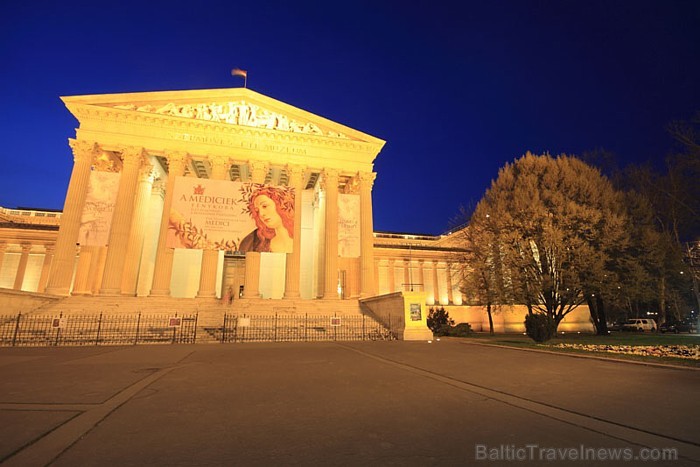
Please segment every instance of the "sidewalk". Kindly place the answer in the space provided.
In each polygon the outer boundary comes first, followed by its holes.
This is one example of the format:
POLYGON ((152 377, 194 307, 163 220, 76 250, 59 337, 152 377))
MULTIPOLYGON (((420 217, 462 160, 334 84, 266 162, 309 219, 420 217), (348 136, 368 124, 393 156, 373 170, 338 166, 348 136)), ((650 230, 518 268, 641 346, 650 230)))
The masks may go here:
MULTIPOLYGON (((699 372, 625 365, 446 342, 364 342, 348 344, 331 343, 198 345, 67 348, 0 348, 0 457, 6 465, 294 465, 454 465, 474 462, 483 446, 590 447, 612 449, 673 448, 681 455, 677 462, 644 465, 695 465, 700 459, 700 438, 695 419, 700 410, 695 394, 700 380, 699 372)), ((560 460, 546 465, 584 465, 560 460)), ((610 461, 590 461, 586 465, 610 465, 610 461)), ((530 465, 543 465, 535 458, 530 465)))

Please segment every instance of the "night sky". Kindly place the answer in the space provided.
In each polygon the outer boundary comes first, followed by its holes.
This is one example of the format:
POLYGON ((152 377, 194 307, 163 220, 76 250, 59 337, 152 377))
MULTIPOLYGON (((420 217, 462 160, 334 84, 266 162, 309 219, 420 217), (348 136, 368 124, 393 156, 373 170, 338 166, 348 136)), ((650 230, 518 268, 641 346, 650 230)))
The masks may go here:
POLYGON ((242 87, 242 79, 229 75, 234 66, 248 70, 248 88, 388 141, 375 162, 374 214, 375 230, 435 234, 447 231, 460 208, 477 202, 501 166, 528 151, 575 154, 600 147, 616 153, 622 163, 650 160, 658 165, 674 146, 664 127, 672 120, 690 120, 700 109, 700 2, 659 0, 447 1, 224 1, 170 2, 148 1, 5 1, 0 5, 0 125, 1 137, 0 206, 62 209, 73 160, 66 140, 75 135, 76 122, 58 96, 109 93, 242 87))

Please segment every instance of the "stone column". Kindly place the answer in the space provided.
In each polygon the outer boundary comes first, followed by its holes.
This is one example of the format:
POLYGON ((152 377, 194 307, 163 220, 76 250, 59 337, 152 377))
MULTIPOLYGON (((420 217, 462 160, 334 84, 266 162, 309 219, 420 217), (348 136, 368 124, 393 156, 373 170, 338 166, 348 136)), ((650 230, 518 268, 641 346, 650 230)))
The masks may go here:
POLYGON ((324 290, 323 299, 338 299, 338 208, 338 186, 339 172, 334 169, 325 169, 323 172, 323 185, 326 195, 325 222, 325 248, 324 281, 324 290))
POLYGON ((243 298, 260 298, 259 287, 259 274, 261 255, 260 257, 260 252, 247 252, 245 256, 244 294, 243 298))
POLYGON ((162 215, 158 237, 152 287, 150 293, 151 296, 169 296, 173 258, 173 249, 166 246, 167 236, 173 193, 175 178, 184 174, 185 168, 190 156, 186 153, 174 153, 167 156, 169 164, 168 176, 162 215))
POLYGON ((108 250, 108 246, 100 246, 98 247, 93 247, 92 254, 92 259, 90 263, 90 276, 88 280, 88 285, 89 289, 93 295, 98 295, 104 274, 106 261, 108 250))
MULTIPOLYGON (((205 249, 202 253, 202 258, 200 276, 200 283, 197 298, 215 298, 217 286, 216 281, 219 253, 219 249, 205 249)), ((230 165, 230 161, 228 157, 214 156, 209 156, 208 158, 212 166, 211 179, 218 180, 223 180, 230 179, 230 175, 229 171, 230 165)))
POLYGON ((418 259, 418 277, 419 291, 424 291, 425 289, 424 276, 424 260, 420 259, 419 261, 418 259))
POLYGON ((4 260, 5 253, 7 246, 8 245, 4 242, 0 242, 0 273, 2 272, 2 268, 4 260))
POLYGON ((16 290, 21 290, 25 275, 30 251, 32 245, 28 243, 21 243, 21 254, 19 263, 15 278, 13 289, 16 290))
POLYGON ((396 292, 395 279, 395 271, 394 267, 395 261, 394 259, 388 259, 388 264, 387 271, 388 281, 389 293, 393 293, 396 292))
POLYGON ((358 175, 360 186, 360 218, 361 240, 361 285, 360 296, 363 297, 371 296, 376 294, 375 284, 374 263, 374 246, 373 219, 372 200, 371 193, 373 184, 376 177, 376 173, 365 173, 361 172, 358 175))
POLYGON ((103 278, 100 291, 100 295, 117 295, 121 293, 121 286, 130 234, 134 216, 134 201, 140 168, 146 163, 146 156, 143 148, 128 148, 122 152, 123 163, 110 231, 108 242, 108 248, 103 278))
POLYGON ((288 183, 294 190, 295 197, 294 202, 294 223, 293 252, 286 255, 286 268, 285 287, 284 298, 300 298, 300 269, 301 247, 301 228, 302 198, 304 175, 304 170, 302 166, 288 165, 286 168, 288 176, 288 183))
POLYGON ((433 260, 433 289, 434 301, 435 305, 440 304, 439 292, 438 277, 438 262, 437 260, 433 260))
POLYGON ((126 251, 126 255, 121 285, 121 295, 135 296, 138 278, 138 273, 140 264, 145 233, 146 218, 148 213, 154 174, 153 168, 150 164, 146 164, 139 170, 132 224, 130 231, 126 251))
MULTIPOLYGON (((260 298, 259 287, 260 252, 247 252, 245 255, 245 271, 244 298, 260 298)), ((264 183, 268 170, 268 164, 261 161, 249 161, 248 165, 252 183, 264 183)))
POLYGON ((377 258, 375 258, 374 267, 374 287, 373 289, 377 295, 378 294, 380 293, 379 279, 380 277, 380 265, 379 267, 380 260, 377 258))
POLYGON ((454 302, 452 286, 451 273, 451 268, 450 263, 446 263, 446 285, 447 289, 448 301, 449 304, 453 304, 454 302))
MULTIPOLYGON (((51 265, 55 249, 55 245, 51 244, 47 244, 45 247, 45 253, 39 282, 37 292, 42 293, 45 291, 48 280, 51 265)), ((0 259, 0 267, 2 262, 0 259)))
POLYGON ((92 294, 92 285, 89 279, 92 278, 90 267, 92 258, 98 252, 98 247, 84 245, 80 245, 78 262, 73 283, 72 295, 88 295, 92 294))
POLYGON ((404 259, 403 263, 404 277, 404 283, 403 285, 404 291, 411 291, 412 283, 410 271, 411 263, 408 259, 404 259))
POLYGON ((99 148, 96 143, 80 140, 70 139, 69 143, 73 151, 74 163, 68 188, 56 243, 56 247, 46 292, 51 294, 68 296, 69 294, 75 264, 76 246, 84 203, 86 198, 91 166, 94 156, 99 153, 99 148))

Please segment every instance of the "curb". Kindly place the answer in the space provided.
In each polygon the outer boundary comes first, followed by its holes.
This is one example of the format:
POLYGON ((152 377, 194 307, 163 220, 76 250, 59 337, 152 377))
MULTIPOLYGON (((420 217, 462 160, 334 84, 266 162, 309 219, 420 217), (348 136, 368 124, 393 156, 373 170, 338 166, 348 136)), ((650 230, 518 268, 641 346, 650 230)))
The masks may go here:
POLYGON ((565 352, 535 349, 510 346, 499 344, 494 344, 471 342, 462 340, 460 343, 468 345, 475 345, 500 348, 530 352, 552 354, 576 358, 590 359, 602 361, 628 364, 632 364, 670 369, 700 371, 700 367, 685 366, 666 363, 645 362, 641 361, 623 359, 611 357, 606 357, 598 355, 588 355, 565 352))

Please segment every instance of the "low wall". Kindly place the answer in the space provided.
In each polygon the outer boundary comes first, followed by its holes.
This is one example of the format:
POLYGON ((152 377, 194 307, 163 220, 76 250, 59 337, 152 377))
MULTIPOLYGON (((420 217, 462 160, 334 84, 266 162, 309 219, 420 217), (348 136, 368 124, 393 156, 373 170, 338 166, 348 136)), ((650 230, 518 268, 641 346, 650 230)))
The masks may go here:
POLYGON ((59 302, 64 297, 59 297, 43 294, 0 288, 0 314, 6 314, 29 313, 47 305, 59 302))
POLYGON ((426 297, 424 292, 398 292, 360 300, 361 306, 378 321, 395 334, 397 338, 404 340, 429 340, 433 339, 433 333, 427 326, 427 310, 425 304, 426 297))
POLYGON ((401 334, 405 326, 404 317, 404 299, 400 291, 399 292, 376 296, 369 298, 360 300, 361 307, 370 314, 378 321, 387 328, 393 331, 399 331, 401 334))
MULTIPOLYGON (((527 314, 527 308, 524 304, 514 306, 501 306, 492 308, 494 331, 501 333, 525 333, 524 319, 527 314)), ((472 329, 477 332, 489 332, 489 321, 485 306, 443 306, 455 323, 469 323, 472 329)), ((558 332, 595 332, 594 327, 590 319, 590 313, 587 305, 581 305, 571 312, 563 319, 558 328, 558 332)))

